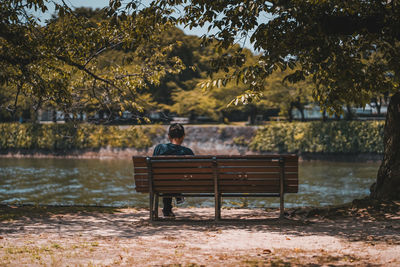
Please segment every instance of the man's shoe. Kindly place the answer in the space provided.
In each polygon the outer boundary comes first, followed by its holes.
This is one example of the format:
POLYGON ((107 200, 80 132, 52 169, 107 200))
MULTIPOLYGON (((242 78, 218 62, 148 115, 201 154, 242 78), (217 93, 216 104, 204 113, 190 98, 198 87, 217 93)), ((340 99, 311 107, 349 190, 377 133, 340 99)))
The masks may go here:
POLYGON ((177 205, 182 204, 185 202, 185 198, 183 196, 181 197, 176 197, 176 203, 177 205))
POLYGON ((163 216, 167 218, 175 218, 175 214, 171 211, 169 212, 164 213, 163 211, 163 216))

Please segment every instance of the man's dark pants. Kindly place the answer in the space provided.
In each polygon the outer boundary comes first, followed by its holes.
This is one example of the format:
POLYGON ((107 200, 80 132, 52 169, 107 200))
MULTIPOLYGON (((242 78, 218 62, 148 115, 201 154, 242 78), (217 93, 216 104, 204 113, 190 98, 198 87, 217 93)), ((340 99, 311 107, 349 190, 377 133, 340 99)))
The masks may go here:
POLYGON ((169 214, 172 210, 172 197, 163 197, 163 212, 164 216, 165 214, 169 214))

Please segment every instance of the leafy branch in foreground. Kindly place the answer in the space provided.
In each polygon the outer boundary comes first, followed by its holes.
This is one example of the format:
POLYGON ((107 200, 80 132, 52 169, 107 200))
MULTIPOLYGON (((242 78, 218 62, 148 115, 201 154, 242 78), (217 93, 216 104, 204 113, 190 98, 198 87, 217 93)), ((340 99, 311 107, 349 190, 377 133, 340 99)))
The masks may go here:
POLYGON ((116 14, 111 8, 96 11, 91 14, 83 9, 72 10, 64 3, 55 5, 58 14, 43 25, 39 25, 39 18, 28 13, 33 9, 45 12, 52 1, 28 1, 8 0, 1 4, 0 12, 2 16, 0 38, 0 90, 0 94, 6 96, 0 102, 1 107, 9 110, 15 114, 23 102, 28 102, 36 110, 48 106, 56 107, 67 113, 78 113, 84 110, 108 110, 110 114, 127 110, 139 115, 149 103, 145 91, 148 86, 158 84, 161 78, 167 74, 180 72, 184 67, 180 59, 170 54, 178 44, 164 42, 160 39, 161 33, 171 28, 173 24, 163 19, 163 15, 160 11, 149 8, 133 9, 123 14, 116 14), (120 56, 117 61, 112 56, 112 51, 118 51, 120 56))

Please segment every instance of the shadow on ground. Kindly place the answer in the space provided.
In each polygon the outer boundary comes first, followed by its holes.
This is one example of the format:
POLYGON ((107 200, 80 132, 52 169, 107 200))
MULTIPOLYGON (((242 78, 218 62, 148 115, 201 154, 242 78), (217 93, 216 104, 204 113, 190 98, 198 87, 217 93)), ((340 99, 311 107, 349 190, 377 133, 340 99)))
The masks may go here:
POLYGON ((214 232, 222 233, 228 230, 238 230, 265 233, 277 233, 298 236, 322 235, 338 237, 353 241, 362 241, 374 243, 383 242, 390 244, 400 244, 400 202, 373 203, 365 201, 361 201, 338 207, 329 207, 321 209, 290 209, 285 219, 279 219, 279 210, 222 209, 222 221, 214 222, 214 208, 176 208, 176 219, 172 220, 161 219, 152 223, 148 218, 148 210, 127 208, 89 207, 44 207, 24 206, 20 207, 0 206, 0 235, 17 236, 28 234, 57 233, 64 236, 83 236, 133 238, 166 234, 178 237, 185 232, 195 231, 214 232))

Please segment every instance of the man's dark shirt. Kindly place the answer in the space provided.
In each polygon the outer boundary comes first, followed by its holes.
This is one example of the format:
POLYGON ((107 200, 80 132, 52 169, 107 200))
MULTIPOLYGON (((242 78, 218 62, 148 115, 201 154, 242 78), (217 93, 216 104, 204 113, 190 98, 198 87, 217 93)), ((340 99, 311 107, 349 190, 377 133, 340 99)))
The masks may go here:
POLYGON ((168 144, 160 144, 155 147, 153 154, 153 156, 162 155, 194 155, 193 151, 189 148, 183 146, 177 145, 170 143, 166 143, 168 144))

